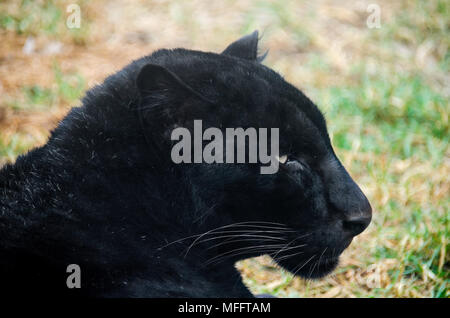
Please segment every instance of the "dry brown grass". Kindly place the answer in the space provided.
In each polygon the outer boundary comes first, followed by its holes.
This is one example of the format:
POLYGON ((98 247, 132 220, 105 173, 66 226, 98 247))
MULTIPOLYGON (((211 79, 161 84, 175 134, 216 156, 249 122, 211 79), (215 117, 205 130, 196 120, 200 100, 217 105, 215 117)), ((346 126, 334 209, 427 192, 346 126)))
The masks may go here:
POLYGON ((302 281, 281 270, 266 256, 241 262, 237 265, 253 292, 270 292, 279 296, 306 297, 448 297, 449 262, 448 247, 448 224, 450 157, 448 146, 448 102, 450 82, 448 55, 448 5, 435 2, 378 0, 381 10, 381 29, 368 29, 366 25, 368 1, 231 1, 138 1, 77 1, 82 7, 82 29, 74 33, 64 26, 65 8, 69 1, 40 1, 29 7, 20 6, 18 1, 7 1, 0 4, 0 81, 0 164, 13 160, 20 153, 45 142, 50 130, 78 100, 64 96, 63 87, 71 85, 75 73, 85 79, 85 87, 91 87, 132 60, 161 47, 184 47, 218 52, 239 35, 258 29, 262 32, 261 48, 271 50, 265 63, 275 69, 317 101, 327 114, 332 138, 339 156, 368 196, 375 210, 373 224, 351 246, 343 255, 341 265, 332 276, 320 281, 302 281), (442 132, 436 133, 424 123, 416 126, 414 116, 405 111, 419 99, 426 99, 422 116, 431 114, 433 124, 442 132), (49 90, 51 105, 37 105, 23 92, 34 86, 49 90), (52 30, 39 17, 54 7, 63 13, 52 30), (5 17, 13 17, 19 21, 30 15, 32 24, 20 31, 5 22, 5 17), (34 41, 34 49, 30 55, 22 52, 27 39, 34 41), (64 76, 63 83, 55 78, 55 64, 64 76), (50 49, 56 42, 60 49, 52 53, 50 49))

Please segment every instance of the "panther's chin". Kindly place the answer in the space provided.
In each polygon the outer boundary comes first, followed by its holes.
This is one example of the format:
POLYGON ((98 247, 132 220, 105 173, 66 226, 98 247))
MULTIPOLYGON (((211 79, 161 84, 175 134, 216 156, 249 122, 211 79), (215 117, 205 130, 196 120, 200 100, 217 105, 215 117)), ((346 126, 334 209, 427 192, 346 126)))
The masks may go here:
POLYGON ((307 266, 298 271, 297 275, 303 278, 308 279, 319 279, 324 277, 331 273, 338 266, 339 262, 339 258, 338 257, 330 259, 320 261, 320 265, 315 265, 315 267, 314 268, 314 264, 312 269, 308 266, 307 266))
POLYGON ((288 262, 279 262, 280 265, 294 275, 307 279, 319 279, 324 277, 331 273, 339 264, 339 257, 333 257, 335 258, 321 259, 320 262, 312 260, 308 262, 308 259, 302 261, 295 264, 292 260, 288 262))

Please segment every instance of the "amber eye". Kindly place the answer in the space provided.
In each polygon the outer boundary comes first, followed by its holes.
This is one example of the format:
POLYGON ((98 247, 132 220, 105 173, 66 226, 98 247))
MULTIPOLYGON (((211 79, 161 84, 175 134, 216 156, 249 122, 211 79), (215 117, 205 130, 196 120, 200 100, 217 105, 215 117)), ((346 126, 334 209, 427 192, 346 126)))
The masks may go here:
POLYGON ((292 171, 301 170, 304 168, 302 164, 295 158, 287 155, 277 157, 278 161, 279 159, 280 164, 284 165, 287 168, 292 171))
POLYGON ((288 156, 286 155, 281 156, 277 157, 278 161, 282 164, 285 164, 288 160, 288 156))

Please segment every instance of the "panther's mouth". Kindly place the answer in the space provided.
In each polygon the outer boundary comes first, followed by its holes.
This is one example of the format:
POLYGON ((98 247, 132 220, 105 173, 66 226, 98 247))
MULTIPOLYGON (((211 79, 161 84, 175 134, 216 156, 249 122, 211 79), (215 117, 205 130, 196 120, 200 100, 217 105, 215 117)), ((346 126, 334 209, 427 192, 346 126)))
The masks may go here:
POLYGON ((277 263, 294 275, 307 279, 319 279, 329 274, 338 266, 341 253, 351 244, 353 238, 348 238, 337 247, 332 248, 326 247, 317 253, 300 254, 301 257, 296 257, 278 260, 277 263))
POLYGON ((327 275, 333 271, 337 267, 339 263, 339 256, 335 257, 323 258, 325 257, 320 258, 315 255, 313 255, 308 258, 304 259, 298 263, 293 260, 279 262, 280 265, 287 270, 292 274, 306 279, 318 279, 323 277, 327 275))

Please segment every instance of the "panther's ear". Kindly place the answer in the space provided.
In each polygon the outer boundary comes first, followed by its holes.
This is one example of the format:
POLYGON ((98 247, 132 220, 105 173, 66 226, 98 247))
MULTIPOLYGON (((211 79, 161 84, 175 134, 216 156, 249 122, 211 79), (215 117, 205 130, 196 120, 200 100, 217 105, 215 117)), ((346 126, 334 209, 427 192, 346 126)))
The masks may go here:
POLYGON ((267 52, 263 55, 258 57, 258 31, 256 30, 251 34, 247 35, 230 44, 222 53, 223 54, 260 62, 267 56, 267 52))
POLYGON ((140 93, 142 97, 152 94, 159 93, 163 93, 184 94, 189 93, 192 89, 186 84, 176 75, 165 68, 161 66, 153 64, 147 64, 141 68, 137 78, 136 83, 140 93))
POLYGON ((136 84, 142 99, 145 104, 156 106, 166 104, 171 104, 173 105, 192 97, 205 101, 212 104, 212 102, 193 89, 175 74, 167 69, 161 66, 153 64, 147 64, 141 68, 136 80, 136 84))

